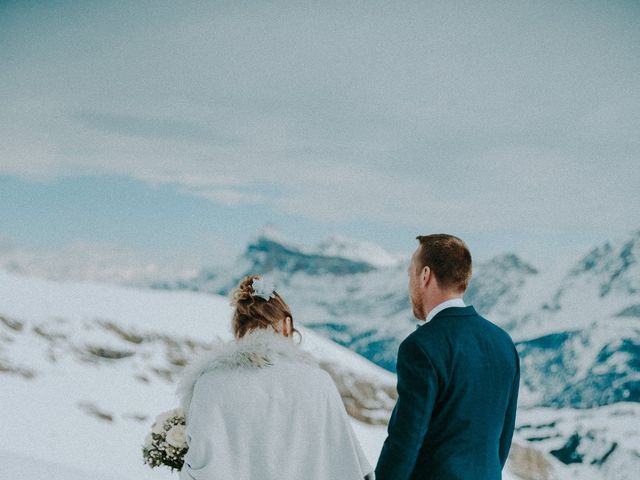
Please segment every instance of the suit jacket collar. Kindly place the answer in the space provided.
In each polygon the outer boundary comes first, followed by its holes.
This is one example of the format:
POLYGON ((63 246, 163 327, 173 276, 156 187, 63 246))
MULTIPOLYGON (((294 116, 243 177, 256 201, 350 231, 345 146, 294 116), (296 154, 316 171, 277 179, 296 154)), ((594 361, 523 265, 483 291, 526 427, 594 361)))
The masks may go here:
POLYGON ((449 307, 442 310, 435 315, 431 320, 432 323, 435 320, 440 318, 451 317, 465 317, 478 315, 475 309, 472 305, 469 305, 464 307, 449 307))

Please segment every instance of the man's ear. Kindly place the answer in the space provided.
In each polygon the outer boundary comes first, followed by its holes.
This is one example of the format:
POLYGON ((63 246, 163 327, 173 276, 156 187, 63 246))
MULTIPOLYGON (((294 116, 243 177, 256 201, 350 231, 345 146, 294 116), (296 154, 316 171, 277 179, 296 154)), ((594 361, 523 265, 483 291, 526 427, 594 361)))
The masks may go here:
POLYGON ((431 273, 432 273, 430 267, 426 266, 422 269, 420 276, 421 287, 426 287, 428 283, 432 276, 431 273))

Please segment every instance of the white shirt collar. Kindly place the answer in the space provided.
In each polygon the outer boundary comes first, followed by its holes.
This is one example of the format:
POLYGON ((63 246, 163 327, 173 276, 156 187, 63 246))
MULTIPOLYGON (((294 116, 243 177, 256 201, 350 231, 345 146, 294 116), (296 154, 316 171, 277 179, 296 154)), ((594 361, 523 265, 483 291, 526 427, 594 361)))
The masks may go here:
POLYGON ((462 298, 451 298, 439 304, 430 311, 426 319, 426 322, 429 322, 436 314, 445 309, 451 307, 464 307, 466 306, 462 298))

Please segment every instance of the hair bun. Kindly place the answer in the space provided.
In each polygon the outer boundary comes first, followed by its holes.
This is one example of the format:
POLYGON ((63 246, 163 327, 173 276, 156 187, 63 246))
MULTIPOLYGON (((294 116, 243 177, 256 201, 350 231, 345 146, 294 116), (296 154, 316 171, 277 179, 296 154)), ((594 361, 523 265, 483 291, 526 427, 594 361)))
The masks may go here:
POLYGON ((253 289, 252 285, 254 280, 261 277, 258 275, 248 275, 240 281, 239 285, 233 290, 232 295, 232 300, 231 304, 234 306, 241 302, 250 301, 253 297, 253 289))

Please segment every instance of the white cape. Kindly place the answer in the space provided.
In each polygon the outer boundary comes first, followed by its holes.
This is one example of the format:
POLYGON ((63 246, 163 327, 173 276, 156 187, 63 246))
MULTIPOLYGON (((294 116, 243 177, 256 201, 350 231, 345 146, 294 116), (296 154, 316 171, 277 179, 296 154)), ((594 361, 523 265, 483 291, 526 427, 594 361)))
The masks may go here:
POLYGON ((239 340, 223 344, 201 356, 184 369, 177 392, 186 416, 186 433, 189 447, 179 480, 351 480, 374 479, 373 469, 367 460, 356 437, 336 386, 328 373, 313 364, 307 355, 289 339, 270 330, 258 329, 239 340))

